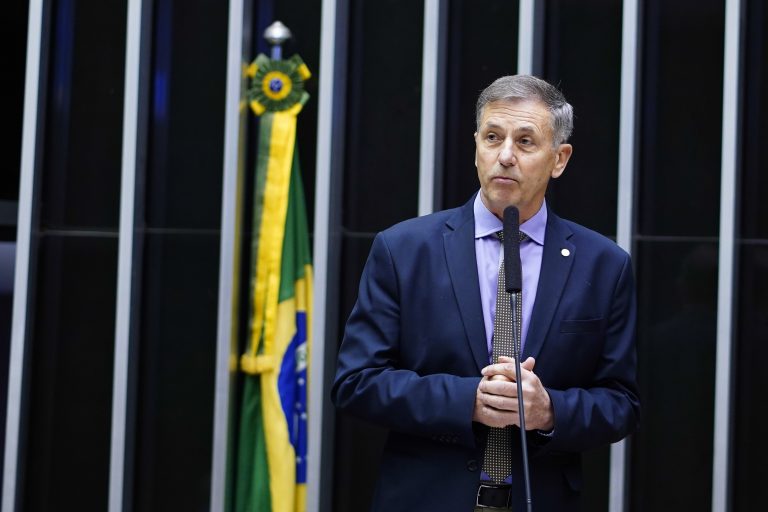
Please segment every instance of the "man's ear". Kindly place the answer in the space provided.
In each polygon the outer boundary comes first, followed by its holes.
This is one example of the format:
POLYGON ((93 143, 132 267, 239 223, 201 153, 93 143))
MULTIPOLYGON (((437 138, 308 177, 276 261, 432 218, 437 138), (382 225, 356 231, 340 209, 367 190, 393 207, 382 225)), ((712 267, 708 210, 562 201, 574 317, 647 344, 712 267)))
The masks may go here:
POLYGON ((573 148, 571 144, 560 144, 556 150, 556 161, 551 173, 551 178, 558 178, 562 175, 573 152, 573 148))

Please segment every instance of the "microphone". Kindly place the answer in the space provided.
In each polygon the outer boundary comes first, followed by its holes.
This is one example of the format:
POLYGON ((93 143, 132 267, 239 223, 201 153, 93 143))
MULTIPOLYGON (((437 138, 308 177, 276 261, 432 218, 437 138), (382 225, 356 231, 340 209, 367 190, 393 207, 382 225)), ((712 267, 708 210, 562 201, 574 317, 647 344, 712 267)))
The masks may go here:
POLYGON ((520 254, 519 223, 519 209, 514 206, 508 206, 503 213, 503 227, 504 239, 503 243, 504 257, 505 287, 506 292, 510 294, 512 316, 513 344, 513 355, 515 362, 516 379, 520 425, 520 432, 523 468, 523 475, 527 512, 532 512, 532 501, 530 487, 530 475, 528 461, 527 443, 522 385, 520 377, 521 373, 520 335, 521 327, 518 323, 517 311, 521 311, 522 269, 520 254))
POLYGON ((518 293, 522 291, 522 274, 520 254, 519 227, 519 212, 517 207, 513 206, 508 206, 503 213, 503 229, 504 237, 503 246, 504 254, 505 288, 507 293, 518 293))

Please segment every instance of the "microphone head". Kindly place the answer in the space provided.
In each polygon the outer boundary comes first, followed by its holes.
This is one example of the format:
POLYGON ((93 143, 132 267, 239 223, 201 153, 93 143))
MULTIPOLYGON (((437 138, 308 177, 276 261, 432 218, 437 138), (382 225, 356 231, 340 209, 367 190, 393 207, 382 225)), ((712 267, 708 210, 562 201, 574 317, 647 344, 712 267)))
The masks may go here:
POLYGON ((505 288, 508 293, 516 293, 522 291, 522 272, 520 256, 519 223, 519 211, 517 207, 513 206, 509 206, 503 211, 504 252, 505 288))

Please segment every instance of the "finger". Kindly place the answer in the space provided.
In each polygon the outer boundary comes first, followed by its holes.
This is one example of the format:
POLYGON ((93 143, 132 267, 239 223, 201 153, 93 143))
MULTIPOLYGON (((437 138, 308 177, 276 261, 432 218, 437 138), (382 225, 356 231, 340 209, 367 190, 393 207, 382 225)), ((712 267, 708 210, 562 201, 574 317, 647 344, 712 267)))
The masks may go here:
POLYGON ((521 367, 529 371, 533 371, 535 364, 536 360, 532 357, 528 357, 525 361, 521 363, 521 367))
POLYGON ((519 417, 517 413, 512 413, 507 411, 503 411, 484 405, 481 407, 480 422, 488 426, 499 428, 505 427, 514 423, 519 417))
MULTIPOLYGON (((485 367, 481 372, 482 375, 489 377, 495 375, 504 375, 510 379, 514 380, 516 374, 515 369, 514 361, 512 358, 512 362, 499 362, 485 367)), ((505 359, 511 359, 510 357, 505 359)))
POLYGON ((481 394, 480 399, 481 402, 484 406, 489 407, 497 411, 509 413, 510 412, 518 413, 519 404, 516 399, 504 396, 489 394, 481 394))
POLYGON ((478 388, 481 393, 485 393, 509 397, 517 397, 517 384, 505 378, 496 379, 492 378, 484 378, 479 384, 478 388))

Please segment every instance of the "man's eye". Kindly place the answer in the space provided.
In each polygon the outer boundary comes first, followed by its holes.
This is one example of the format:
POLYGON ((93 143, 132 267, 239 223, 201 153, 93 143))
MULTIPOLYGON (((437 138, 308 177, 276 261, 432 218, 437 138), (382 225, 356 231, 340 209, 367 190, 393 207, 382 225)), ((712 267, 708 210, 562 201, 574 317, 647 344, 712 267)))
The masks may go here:
POLYGON ((528 138, 523 138, 518 142, 523 145, 529 145, 533 143, 532 139, 528 138))
POLYGON ((494 133, 489 133, 486 138, 490 141, 494 141, 498 140, 498 136, 494 133))

